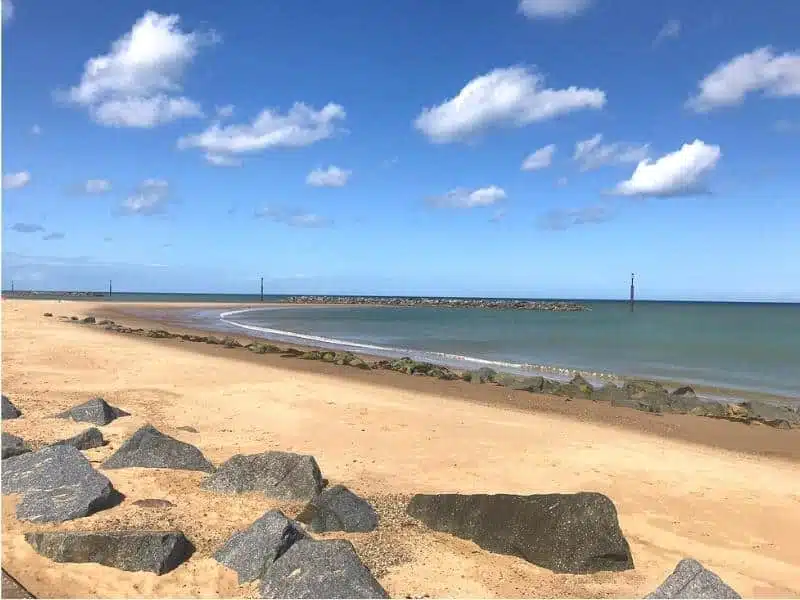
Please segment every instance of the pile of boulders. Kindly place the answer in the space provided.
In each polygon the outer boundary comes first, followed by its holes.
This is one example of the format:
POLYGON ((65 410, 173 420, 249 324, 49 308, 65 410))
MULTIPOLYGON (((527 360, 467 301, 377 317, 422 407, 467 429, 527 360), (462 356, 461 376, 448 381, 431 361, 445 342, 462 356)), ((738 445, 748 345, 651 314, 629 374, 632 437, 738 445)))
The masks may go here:
MULTIPOLYGON (((344 539, 315 540, 310 533, 373 532, 379 525, 379 514, 369 502, 343 485, 329 486, 313 456, 275 450, 253 455, 235 455, 216 468, 199 449, 145 424, 100 465, 102 470, 132 468, 177 469, 209 473, 199 486, 208 492, 225 494, 260 493, 269 498, 306 504, 293 520, 277 509, 269 510, 243 530, 236 532, 214 552, 214 559, 237 573, 240 585, 259 580, 260 596, 266 598, 388 598, 387 592, 360 559, 351 542, 344 539)), ((630 547, 620 528, 614 503, 601 493, 583 492, 571 494, 416 494, 407 505, 406 514, 431 529, 471 540, 489 552, 513 555, 555 572, 579 574, 634 569, 630 547)), ((105 475, 94 468, 80 450, 103 445, 102 432, 94 426, 79 435, 32 450, 21 438, 3 432, 2 493, 21 495, 15 514, 19 520, 40 523, 61 523, 112 508, 125 500, 105 475)), ((173 570, 192 557, 194 546, 184 533, 176 530, 48 531, 29 531, 24 538, 36 552, 58 563, 95 563, 128 571, 146 571, 160 575, 173 570)), ((739 598, 720 578, 692 559, 685 559, 649 598, 739 598)), ((129 413, 96 398, 55 416, 103 426, 129 413)), ((21 412, 3 395, 3 418, 20 418, 21 412)), ((136 504, 148 508, 165 500, 137 500, 136 504)), ((491 374, 484 371, 476 376, 490 382, 491 374)), ((579 390, 581 381, 571 382, 579 390)))

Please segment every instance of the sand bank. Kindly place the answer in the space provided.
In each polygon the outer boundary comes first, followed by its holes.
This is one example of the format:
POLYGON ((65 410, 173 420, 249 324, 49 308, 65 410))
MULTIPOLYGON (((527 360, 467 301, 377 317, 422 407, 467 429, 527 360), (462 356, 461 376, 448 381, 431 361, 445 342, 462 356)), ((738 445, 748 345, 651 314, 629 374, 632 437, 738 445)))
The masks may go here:
MULTIPOLYGON (((202 345, 121 335, 41 317, 43 312, 85 314, 109 309, 108 303, 3 301, 3 390, 23 412, 24 418, 3 423, 4 429, 37 444, 80 432, 84 426, 48 417, 96 394, 133 414, 103 428, 110 444, 85 454, 98 464, 146 421, 174 437, 196 445, 217 465, 234 454, 279 449, 315 454, 326 477, 372 499, 384 521, 374 534, 346 534, 392 596, 492 597, 641 597, 659 584, 683 556, 693 556, 718 573, 744 596, 800 596, 800 483, 800 430, 783 431, 680 415, 655 416, 589 402, 572 402, 459 382, 443 382, 385 372, 368 372, 202 345), (637 566, 633 571, 580 576, 555 574, 515 558, 490 554, 471 543, 421 528, 402 515, 403 502, 411 493, 440 491, 521 493, 598 491, 614 499, 637 566), (178 430, 182 426, 193 426, 199 434, 178 430)), ((128 469, 105 473, 127 498, 120 506, 58 527, 78 528, 178 527, 193 541, 199 550, 190 561, 165 576, 122 572, 98 565, 56 565, 31 551, 21 532, 56 527, 19 523, 13 515, 15 498, 3 497, 3 567, 39 597, 253 596, 253 586, 238 587, 235 575, 209 557, 236 528, 243 528, 275 504, 258 496, 227 497, 198 490, 199 473, 128 469), (133 500, 165 497, 176 507, 161 511, 135 507, 133 500)), ((300 508, 283 506, 290 517, 300 508)))

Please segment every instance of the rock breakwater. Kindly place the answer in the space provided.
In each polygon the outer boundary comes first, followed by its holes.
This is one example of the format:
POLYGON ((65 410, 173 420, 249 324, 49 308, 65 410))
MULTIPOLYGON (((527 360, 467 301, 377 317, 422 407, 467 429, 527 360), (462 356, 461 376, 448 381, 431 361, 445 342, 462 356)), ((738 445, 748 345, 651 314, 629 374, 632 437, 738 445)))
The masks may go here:
POLYGON ((559 301, 541 301, 510 299, 487 299, 420 297, 382 297, 360 296, 290 296, 284 301, 294 304, 358 305, 372 305, 402 307, 476 308, 502 310, 531 310, 555 312, 579 312, 591 310, 588 306, 576 303, 559 301))

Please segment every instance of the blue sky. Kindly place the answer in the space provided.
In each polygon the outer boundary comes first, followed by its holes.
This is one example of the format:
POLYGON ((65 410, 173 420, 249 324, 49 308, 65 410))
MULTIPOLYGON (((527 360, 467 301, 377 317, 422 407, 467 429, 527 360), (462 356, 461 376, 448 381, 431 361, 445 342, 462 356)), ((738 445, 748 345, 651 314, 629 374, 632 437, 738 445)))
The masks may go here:
POLYGON ((119 291, 257 292, 260 276, 274 293, 369 293, 601 298, 626 297, 629 274, 636 271, 642 298, 800 300, 800 38, 800 4, 783 0, 663 0, 467 0, 207 2, 203 1, 14 0, 3 3, 2 56, 3 287, 102 290, 111 277, 119 291))

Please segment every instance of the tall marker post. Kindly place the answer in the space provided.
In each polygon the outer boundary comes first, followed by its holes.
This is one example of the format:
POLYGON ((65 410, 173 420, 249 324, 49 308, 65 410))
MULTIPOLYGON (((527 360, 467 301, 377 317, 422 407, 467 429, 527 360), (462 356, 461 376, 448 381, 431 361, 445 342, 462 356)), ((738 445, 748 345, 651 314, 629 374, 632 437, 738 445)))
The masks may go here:
POLYGON ((635 294, 634 279, 634 275, 632 272, 631 276, 630 295, 630 311, 633 312, 634 310, 635 294))
POLYGON ((260 282, 260 302, 263 303, 264 301, 264 279, 265 278, 261 277, 260 282))

